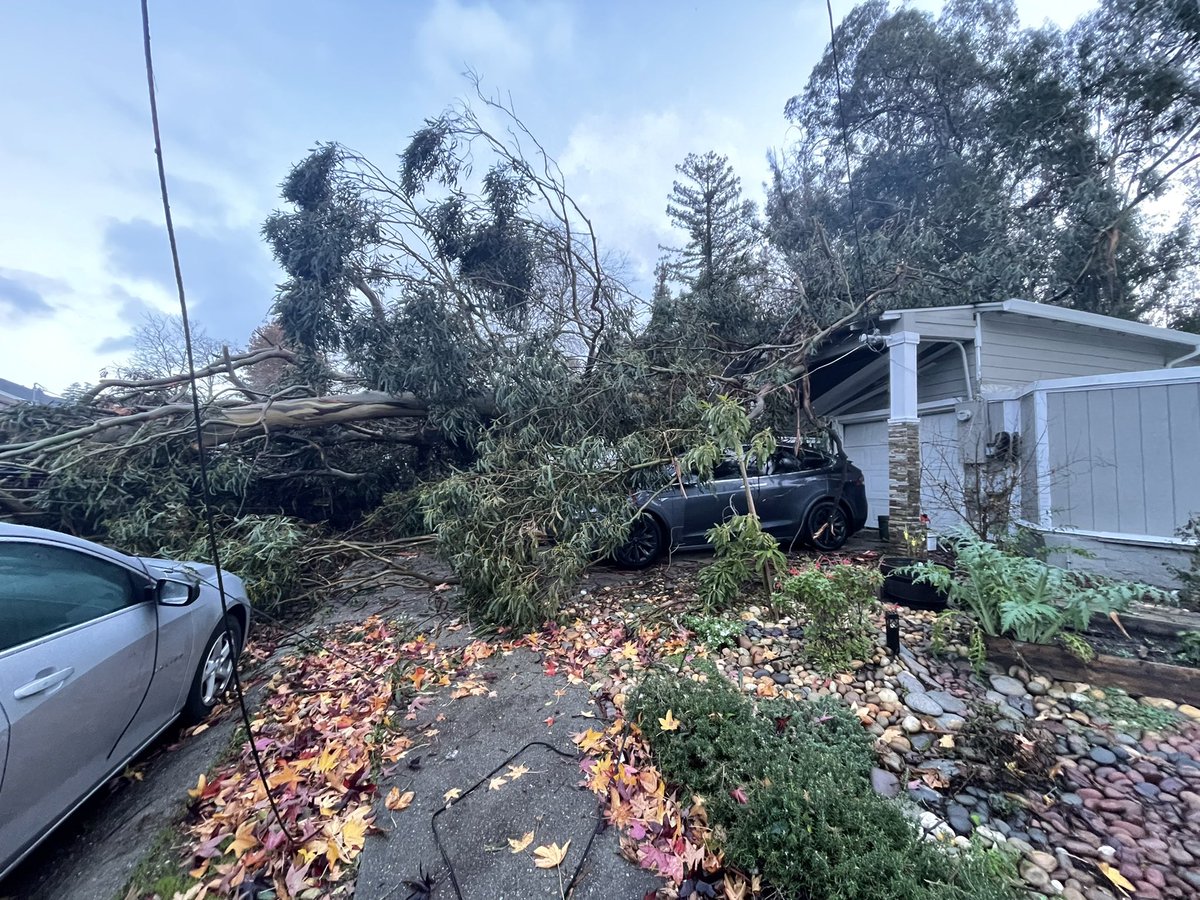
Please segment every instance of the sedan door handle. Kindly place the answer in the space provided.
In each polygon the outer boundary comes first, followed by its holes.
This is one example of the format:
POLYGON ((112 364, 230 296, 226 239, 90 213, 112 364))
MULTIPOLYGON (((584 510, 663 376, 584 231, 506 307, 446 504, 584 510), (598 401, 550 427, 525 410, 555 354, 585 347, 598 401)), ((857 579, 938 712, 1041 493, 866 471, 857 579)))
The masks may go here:
POLYGON ((14 690, 14 697, 19 700, 28 698, 58 685, 70 677, 74 671, 73 667, 68 667, 37 678, 30 682, 14 690))

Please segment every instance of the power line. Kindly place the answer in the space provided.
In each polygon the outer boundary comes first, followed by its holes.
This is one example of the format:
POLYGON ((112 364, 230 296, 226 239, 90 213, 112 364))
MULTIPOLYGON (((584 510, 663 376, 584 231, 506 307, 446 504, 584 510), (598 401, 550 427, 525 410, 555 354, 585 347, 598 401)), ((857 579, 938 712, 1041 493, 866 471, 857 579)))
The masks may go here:
POLYGON ((237 666, 237 653, 240 648, 232 632, 211 500, 202 420, 196 383, 197 379, 191 332, 180 261, 169 201, 158 116, 150 37, 148 0, 141 0, 142 27, 148 92, 160 190, 180 307, 187 361, 197 449, 201 496, 210 553, 215 570, 222 615, 222 627, 234 657, 232 671, 233 682, 252 757, 272 810, 285 838, 293 847, 297 842, 288 829, 271 791, 260 754, 255 744, 252 726, 237 666))

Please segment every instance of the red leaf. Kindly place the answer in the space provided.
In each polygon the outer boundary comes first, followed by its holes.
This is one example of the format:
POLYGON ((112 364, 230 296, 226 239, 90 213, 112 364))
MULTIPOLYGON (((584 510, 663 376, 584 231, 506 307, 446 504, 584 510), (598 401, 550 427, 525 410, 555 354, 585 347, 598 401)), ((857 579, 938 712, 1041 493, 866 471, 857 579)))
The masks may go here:
POLYGON ((741 786, 730 791, 729 795, 741 805, 746 805, 748 802, 748 797, 741 786))

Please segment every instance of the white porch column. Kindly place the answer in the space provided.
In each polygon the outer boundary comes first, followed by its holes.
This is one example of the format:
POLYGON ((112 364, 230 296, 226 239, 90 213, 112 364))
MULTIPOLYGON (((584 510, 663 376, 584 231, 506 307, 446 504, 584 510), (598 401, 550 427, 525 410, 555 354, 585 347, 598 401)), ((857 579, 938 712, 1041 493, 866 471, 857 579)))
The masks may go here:
POLYGON ((911 535, 919 533, 921 509, 921 460, 918 409, 917 354, 920 338, 916 332, 898 332, 888 337, 890 414, 888 421, 889 502, 890 532, 894 542, 903 544, 905 531, 911 535))
POLYGON ((918 412, 917 362, 920 334, 913 332, 898 332, 888 336, 890 401, 889 423, 918 423, 918 412))

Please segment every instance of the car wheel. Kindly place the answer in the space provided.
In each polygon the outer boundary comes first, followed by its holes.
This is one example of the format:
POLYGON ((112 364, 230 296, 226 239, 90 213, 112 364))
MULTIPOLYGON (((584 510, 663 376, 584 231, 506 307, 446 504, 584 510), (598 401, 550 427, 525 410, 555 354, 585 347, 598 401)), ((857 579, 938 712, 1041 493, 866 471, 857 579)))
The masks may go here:
POLYGON ((220 699, 233 683, 236 661, 241 649, 242 633, 240 624, 234 616, 228 615, 225 620, 228 624, 228 632, 224 624, 217 625, 205 646, 183 711, 183 718, 190 723, 198 723, 207 717, 220 699))
POLYGON ((656 520, 648 515, 642 515, 633 521, 628 540, 614 551, 614 559, 620 565, 627 568, 639 569, 648 567, 658 559, 663 550, 663 533, 656 520))
POLYGON ((810 512, 806 529, 809 541, 816 549, 825 552, 833 552, 843 547, 849 536, 849 522, 844 509, 833 500, 825 500, 817 503, 810 512))

